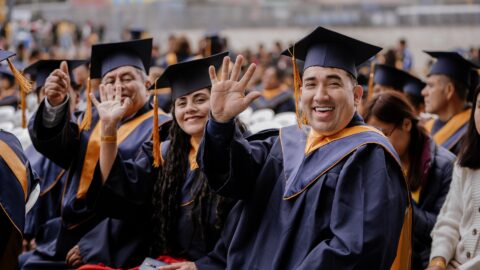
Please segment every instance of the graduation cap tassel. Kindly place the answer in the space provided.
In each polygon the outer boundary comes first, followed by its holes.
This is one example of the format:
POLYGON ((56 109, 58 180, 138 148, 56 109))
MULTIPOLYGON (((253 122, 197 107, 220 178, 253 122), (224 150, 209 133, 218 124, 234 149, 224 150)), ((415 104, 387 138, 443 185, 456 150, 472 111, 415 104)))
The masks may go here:
POLYGON ((27 94, 31 91, 32 87, 32 85, 30 81, 26 78, 17 70, 13 64, 10 59, 7 59, 8 64, 11 71, 15 79, 19 85, 20 90, 21 94, 21 99, 22 121, 22 128, 26 128, 27 123, 26 114, 26 98, 27 94))
POLYGON ((368 85, 367 101, 371 100, 371 99, 373 96, 374 77, 375 63, 373 61, 371 63, 369 76, 368 85))
POLYGON ((86 92, 87 90, 86 96, 87 98, 86 103, 86 110, 80 126, 80 130, 88 130, 91 128, 92 108, 92 103, 90 95, 91 91, 91 85, 90 76, 87 80, 87 85, 86 92))
POLYGON ((299 127, 300 128, 305 121, 301 115, 300 113, 299 106, 300 96, 301 90, 300 92, 301 82, 300 74, 299 72, 294 53, 294 50, 295 46, 293 46, 293 52, 290 52, 292 59, 294 82, 293 81, 294 87, 295 107, 296 107, 295 111, 297 120, 297 123, 299 127))
MULTIPOLYGON (((154 120, 152 132, 153 142, 153 156, 154 160, 153 165, 157 169, 160 165, 160 145, 159 130, 158 117, 159 119, 158 112, 158 97, 156 91, 153 91, 154 95, 153 122, 154 120)), ((155 82, 155 90, 156 88, 156 80, 155 82)))

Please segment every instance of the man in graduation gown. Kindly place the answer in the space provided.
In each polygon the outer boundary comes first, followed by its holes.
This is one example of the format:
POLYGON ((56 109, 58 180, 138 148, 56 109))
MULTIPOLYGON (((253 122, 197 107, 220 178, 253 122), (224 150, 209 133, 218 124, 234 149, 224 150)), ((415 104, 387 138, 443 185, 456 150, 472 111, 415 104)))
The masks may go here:
MULTIPOLYGON (((38 245, 34 253, 26 262, 22 269, 62 269, 79 266, 84 263, 102 263, 116 267, 125 267, 138 264, 144 251, 145 235, 141 233, 146 231, 136 223, 107 218, 96 206, 101 184, 100 176, 94 172, 98 162, 100 143, 118 142, 119 150, 125 158, 133 158, 142 143, 151 137, 153 112, 149 103, 147 90, 150 85, 147 78, 152 44, 152 39, 95 45, 92 49, 90 78, 101 78, 103 87, 109 83, 122 92, 122 103, 127 112, 119 123, 117 137, 100 137, 102 127, 99 123, 97 111, 88 106, 86 111, 76 119, 73 119, 67 107, 69 101, 67 87, 69 81, 67 63, 62 63, 60 69, 53 71, 47 79, 45 86, 45 99, 40 105, 36 114, 31 120, 29 128, 33 143, 37 150, 66 170, 67 176, 62 201, 60 217, 48 221, 44 229, 44 244, 38 245)), ((158 117, 160 126, 170 119, 162 114, 158 117)))
POLYGON ((441 145, 457 155, 460 149, 462 138, 466 131, 471 111, 467 103, 468 92, 471 82, 472 69, 478 67, 455 52, 447 52, 425 51, 425 52, 438 60, 431 67, 427 80, 427 84, 422 92, 425 102, 425 108, 426 112, 437 115, 439 117, 426 122, 425 127, 431 135, 436 143, 441 145))
POLYGON ((295 104, 292 92, 283 85, 282 81, 284 76, 282 71, 277 68, 278 67, 272 65, 268 67, 264 72, 262 79, 262 84, 263 90, 260 91, 262 95, 258 98, 250 105, 253 110, 265 109, 266 108, 272 109, 275 113, 288 112, 295 112, 295 104))
MULTIPOLYGON (((61 195, 62 195, 64 183, 66 178, 65 170, 43 155, 36 151, 32 144, 25 151, 32 167, 38 175, 40 182, 41 193, 37 202, 34 207, 27 216, 24 232, 27 241, 26 246, 28 250, 35 247, 35 241, 42 241, 42 239, 35 239, 38 230, 49 220, 60 216, 61 195)), ((35 78, 35 90, 41 102, 44 97, 43 91, 46 80, 50 73, 59 68, 62 60, 39 60, 25 69, 24 73, 30 74, 32 78, 35 78)), ((70 102, 70 114, 74 116, 79 95, 74 89, 78 89, 73 73, 76 68, 86 63, 86 61, 80 60, 65 60, 68 66, 70 81, 69 96, 70 102)))
POLYGON ((250 104, 260 94, 252 92, 245 96, 244 89, 254 70, 254 65, 250 66, 243 78, 237 82, 242 60, 238 58, 229 79, 228 74, 229 59, 224 59, 221 76, 217 79, 214 68, 209 68, 212 81, 211 114, 199 152, 200 168, 206 173, 211 187, 220 194, 240 199, 232 214, 214 251, 196 262, 197 269, 389 269, 396 258, 395 269, 408 269, 411 217, 407 187, 400 166, 398 157, 386 138, 373 128, 366 126, 354 109, 362 97, 362 87, 356 84, 356 67, 377 53, 380 48, 348 37, 318 26, 314 31, 283 53, 305 61, 301 97, 301 107, 306 124, 282 128, 278 137, 248 142, 235 130, 233 118, 250 104))
MULTIPOLYGON (((26 211, 34 204, 35 196, 31 195, 35 187, 37 180, 24 153, 21 145, 18 139, 12 134, 4 131, 0 129, 0 230, 0 264, 1 268, 6 270, 17 269, 18 263, 18 256, 22 250, 22 242, 26 211)), ((0 50, 0 61, 8 59, 16 54, 6 51, 0 50)))

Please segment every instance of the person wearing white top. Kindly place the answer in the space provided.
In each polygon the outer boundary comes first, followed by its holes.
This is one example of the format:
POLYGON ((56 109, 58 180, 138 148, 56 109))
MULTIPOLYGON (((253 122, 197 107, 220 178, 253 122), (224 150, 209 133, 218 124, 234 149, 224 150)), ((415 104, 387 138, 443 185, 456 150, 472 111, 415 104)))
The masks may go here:
POLYGON ((429 266, 427 270, 455 269, 462 270, 467 270, 480 269, 480 248, 479 244, 480 232, 480 95, 479 97, 480 87, 478 87, 475 92, 471 118, 469 121, 469 125, 458 161, 455 166, 450 189, 445 202, 437 218, 437 221, 431 234, 433 239, 429 266))

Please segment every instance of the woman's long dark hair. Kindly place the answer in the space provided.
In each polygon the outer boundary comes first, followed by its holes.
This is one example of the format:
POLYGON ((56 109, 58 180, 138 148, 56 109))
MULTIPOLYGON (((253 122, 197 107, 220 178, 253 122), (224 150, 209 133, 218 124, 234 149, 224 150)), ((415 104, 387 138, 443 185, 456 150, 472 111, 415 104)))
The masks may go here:
POLYGON ((475 91, 474 96, 472 101, 473 103, 472 110, 469 121, 467 133, 464 136, 461 150, 458 157, 460 166, 465 167, 472 169, 480 169, 480 135, 477 130, 474 116, 477 109, 477 99, 480 92, 480 84, 475 91))
POLYGON ((363 112, 366 123, 372 117, 374 117, 385 123, 394 124, 396 128, 403 124, 404 119, 410 119, 412 123, 412 127, 410 131, 410 143, 408 147, 408 151, 410 163, 410 168, 408 172, 407 179, 410 189, 415 192, 422 184, 422 155, 418 153, 418 149, 423 149, 425 141, 428 136, 426 132, 418 123, 419 122, 415 114, 415 110, 403 93, 390 90, 380 93, 372 98, 367 104, 363 112))
MULTIPOLYGON (((176 250, 176 235, 181 232, 176 231, 179 209, 182 197, 181 195, 182 187, 185 181, 189 164, 188 158, 190 149, 190 136, 181 129, 175 117, 175 105, 172 104, 171 112, 173 120, 169 131, 170 143, 165 159, 154 186, 152 199, 153 207, 153 238, 150 252, 152 256, 157 256, 163 254, 168 254, 175 255, 176 250)), ((196 232, 200 232, 202 238, 205 239, 207 233, 218 231, 222 228, 227 215, 225 199, 220 196, 213 193, 210 189, 203 173, 199 170, 199 176, 196 180, 194 186, 200 186, 197 193, 194 194, 192 210, 190 214, 195 226, 196 232), (208 222, 212 214, 216 214, 213 228, 210 227, 208 222), (213 204, 217 204, 215 213, 210 213, 213 204)))

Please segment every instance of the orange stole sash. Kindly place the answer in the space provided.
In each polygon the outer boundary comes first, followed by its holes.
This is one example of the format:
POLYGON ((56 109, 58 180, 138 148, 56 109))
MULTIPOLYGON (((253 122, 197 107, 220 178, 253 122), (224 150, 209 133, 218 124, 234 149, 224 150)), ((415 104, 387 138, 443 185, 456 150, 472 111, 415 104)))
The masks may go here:
MULTIPOLYGON (((452 136, 463 126, 468 122, 471 112, 471 108, 457 114, 450 119, 446 124, 433 135, 433 138, 436 143, 440 145, 444 143, 452 136)), ((430 121, 426 123, 426 127, 429 132, 432 130, 434 121, 430 121)))
MULTIPOLYGON (((99 159, 100 148, 101 128, 101 121, 98 121, 90 136, 88 143, 78 189, 77 194, 77 198, 85 198, 87 192, 93 179, 94 171, 99 159)), ((117 145, 120 145, 140 124, 149 119, 153 117, 153 110, 151 110, 137 117, 122 125, 120 127, 117 132, 117 145)))
POLYGON ((355 126, 348 128, 346 128, 337 133, 330 136, 322 136, 318 134, 312 129, 309 134, 305 148, 305 154, 308 154, 321 147, 331 142, 353 135, 358 133, 372 131, 370 132, 375 132, 383 136, 385 136, 379 130, 373 127, 364 125, 365 126, 355 126))
POLYGON ((5 142, 0 140, 0 156, 11 170, 16 177, 22 188, 24 193, 24 200, 27 201, 28 191, 28 184, 27 169, 26 167, 17 155, 5 142))

